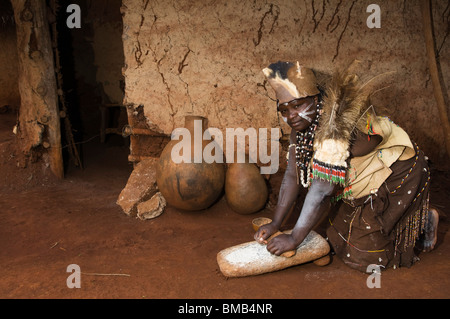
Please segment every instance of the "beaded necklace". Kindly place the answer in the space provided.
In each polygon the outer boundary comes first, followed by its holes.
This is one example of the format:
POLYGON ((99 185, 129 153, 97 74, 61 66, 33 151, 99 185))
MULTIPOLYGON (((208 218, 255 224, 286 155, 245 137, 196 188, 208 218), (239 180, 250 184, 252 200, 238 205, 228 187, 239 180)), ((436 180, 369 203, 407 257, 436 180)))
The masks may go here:
POLYGON ((311 183, 311 169, 310 165, 311 161, 314 151, 313 147, 314 143, 315 132, 318 126, 321 113, 322 105, 321 101, 316 105, 317 109, 317 113, 316 116, 309 127, 305 131, 296 133, 296 144, 289 145, 289 147, 295 147, 295 151, 296 163, 297 170, 300 170, 300 181, 303 187, 308 188, 311 183))

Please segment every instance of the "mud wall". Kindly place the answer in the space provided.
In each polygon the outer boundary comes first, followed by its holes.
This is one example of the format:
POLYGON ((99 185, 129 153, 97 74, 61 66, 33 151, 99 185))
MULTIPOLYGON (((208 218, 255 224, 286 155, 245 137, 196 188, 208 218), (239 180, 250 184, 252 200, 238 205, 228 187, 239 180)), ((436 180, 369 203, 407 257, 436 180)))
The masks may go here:
MULTIPOLYGON (((169 134, 177 127, 184 126, 184 115, 193 114, 209 117, 209 125, 223 130, 227 127, 277 127, 279 123, 272 99, 274 95, 260 69, 277 60, 298 60, 305 65, 326 73, 345 66, 355 59, 360 60, 362 75, 369 77, 393 71, 391 75, 380 78, 378 87, 384 89, 374 96, 374 103, 388 107, 388 115, 408 132, 434 160, 443 160, 445 153, 441 128, 426 59, 420 1, 376 1, 380 8, 381 28, 369 28, 366 22, 372 11, 367 14, 367 7, 375 1, 259 1, 240 1, 236 0, 204 1, 167 0, 160 2, 133 0, 123 0, 122 10, 124 24, 123 39, 125 58, 124 74, 126 83, 125 102, 134 106, 143 105, 148 127, 169 134)), ((444 89, 448 93, 449 73, 449 13, 448 2, 432 0, 435 35, 444 89)))

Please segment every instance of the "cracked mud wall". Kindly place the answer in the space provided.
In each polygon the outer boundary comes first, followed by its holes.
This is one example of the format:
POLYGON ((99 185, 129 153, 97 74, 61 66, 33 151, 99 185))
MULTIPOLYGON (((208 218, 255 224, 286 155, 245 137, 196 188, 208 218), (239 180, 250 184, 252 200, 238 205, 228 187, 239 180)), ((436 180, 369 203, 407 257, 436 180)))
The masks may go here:
MULTIPOLYGON (((325 73, 344 67, 356 58, 361 61, 362 76, 369 78, 387 72, 395 72, 379 79, 377 88, 384 88, 374 96, 373 104, 386 106, 388 114, 397 124, 401 125, 430 157, 436 162, 445 160, 445 150, 440 148, 444 141, 427 64, 420 1, 329 1, 325 0, 289 1, 202 1, 168 0, 157 2, 146 0, 123 0, 121 9, 124 24, 123 39, 125 62, 123 73, 125 80, 125 105, 143 106, 148 128, 168 134, 175 128, 184 126, 185 115, 200 115, 209 118, 209 126, 221 129, 241 127, 268 128, 281 126, 285 134, 290 131, 277 117, 273 93, 260 70, 276 60, 298 60, 303 64, 325 73), (381 11, 381 28, 367 28, 366 21, 369 15, 366 10, 370 3, 379 4, 381 11)), ((444 91, 448 92, 449 74, 449 2, 433 0, 432 4, 436 44, 438 51, 444 91)))

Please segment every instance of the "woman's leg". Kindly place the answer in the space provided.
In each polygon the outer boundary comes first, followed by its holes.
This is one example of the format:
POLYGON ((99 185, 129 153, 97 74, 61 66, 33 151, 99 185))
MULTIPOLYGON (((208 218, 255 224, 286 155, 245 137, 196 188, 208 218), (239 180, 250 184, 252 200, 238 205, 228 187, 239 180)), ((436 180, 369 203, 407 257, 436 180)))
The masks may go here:
POLYGON ((426 252, 433 250, 437 240, 437 231, 439 219, 439 215, 438 211, 434 208, 430 208, 428 211, 427 221, 425 226, 423 239, 421 242, 423 251, 426 252))

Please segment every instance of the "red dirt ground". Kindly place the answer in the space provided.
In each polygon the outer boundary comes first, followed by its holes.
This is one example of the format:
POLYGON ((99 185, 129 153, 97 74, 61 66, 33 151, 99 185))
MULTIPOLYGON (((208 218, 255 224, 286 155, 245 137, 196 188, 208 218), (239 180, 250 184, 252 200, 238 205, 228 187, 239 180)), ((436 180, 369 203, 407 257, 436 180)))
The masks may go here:
MULTIPOLYGON (((381 274, 381 288, 368 289, 366 282, 368 275, 348 268, 336 257, 329 266, 319 267, 310 263, 259 276, 227 279, 220 273, 215 256, 222 249, 251 240, 253 235, 251 220, 259 216, 270 216, 270 211, 265 211, 251 215, 238 215, 229 209, 224 198, 209 209, 199 212, 181 212, 169 207, 157 219, 142 221, 125 215, 115 202, 133 168, 127 161, 128 149, 124 146, 99 143, 97 138, 84 145, 85 169, 70 168, 62 182, 42 177, 40 164, 31 164, 26 168, 17 168, 20 157, 14 149, 14 136, 11 131, 15 120, 11 114, 0 114, 0 244, 0 267, 1 271, 0 298, 83 298, 190 298, 233 299, 264 298, 282 299, 307 298, 450 298, 450 247, 448 209, 450 205, 450 172, 433 170, 431 201, 443 211, 439 224, 437 248, 430 253, 419 255, 420 259, 412 268, 389 269, 381 274), (66 281, 69 275, 66 267, 71 264, 78 264, 81 270, 81 288, 67 288, 66 281), (114 276, 109 274, 125 274, 129 276, 114 276)), ((281 179, 279 175, 272 178, 275 183, 281 179)))

